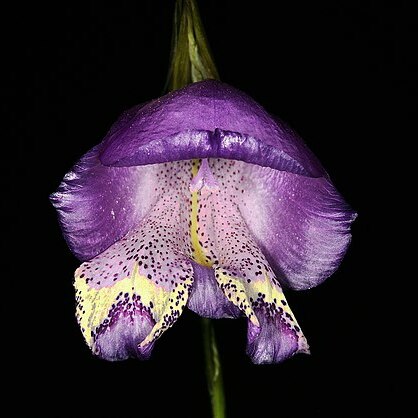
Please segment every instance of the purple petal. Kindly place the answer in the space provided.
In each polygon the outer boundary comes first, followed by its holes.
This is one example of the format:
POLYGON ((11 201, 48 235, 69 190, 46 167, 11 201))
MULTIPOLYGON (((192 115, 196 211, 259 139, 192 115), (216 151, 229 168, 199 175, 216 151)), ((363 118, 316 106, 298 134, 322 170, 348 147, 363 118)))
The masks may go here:
POLYGON ((269 115, 261 106, 248 96, 238 90, 218 81, 206 80, 201 82, 192 84, 171 93, 142 107, 126 122, 125 126, 118 125, 118 129, 112 131, 106 136, 100 158, 103 164, 114 166, 129 166, 197 158, 222 158, 239 160, 313 177, 325 175, 325 171, 312 153, 298 136, 281 122, 269 115))
POLYGON ((150 344, 144 349, 139 348, 139 343, 144 340, 154 327, 155 323, 150 314, 137 302, 137 309, 134 314, 124 312, 124 306, 120 307, 109 313, 110 318, 108 323, 102 325, 95 336, 94 349, 93 347, 94 354, 105 360, 112 361, 117 361, 135 357, 144 360, 149 359, 154 343, 150 344))
POLYGON ((157 196, 153 193, 157 181, 156 174, 159 167, 104 167, 97 158, 101 147, 97 146, 87 153, 64 178, 57 192, 51 195, 51 200, 58 212, 59 218, 63 233, 70 248, 79 259, 86 260, 99 254, 123 236, 140 222, 155 202, 157 196), (147 193, 141 194, 145 189, 147 193))
POLYGON ((258 308, 255 313, 259 319, 260 327, 255 326, 251 321, 248 321, 248 329, 247 338, 248 342, 247 349, 247 353, 255 364, 276 363, 280 362, 298 353, 302 353, 309 354, 309 349, 305 339, 299 339, 297 331, 300 328, 296 325, 296 329, 289 326, 283 319, 284 313, 277 313, 272 315, 269 311, 263 308, 258 308))
POLYGON ((153 343, 177 320, 187 303, 193 280, 193 271, 190 260, 184 255, 189 253, 188 229, 189 215, 180 210, 188 199, 181 190, 188 192, 188 182, 182 182, 179 174, 183 173, 188 176, 188 169, 192 168, 190 162, 174 164, 178 174, 175 180, 167 179, 168 184, 173 180, 180 186, 166 189, 150 212, 137 227, 98 256, 82 264, 75 274, 75 283, 77 303, 77 318, 87 343, 96 354, 106 359, 119 360, 131 356, 145 358, 150 355, 153 343))
POLYGON ((204 262, 210 264, 215 272, 215 278, 225 297, 247 316, 251 324, 249 330, 249 352, 255 362, 277 362, 298 352, 307 352, 307 342, 287 303, 281 287, 267 261, 257 245, 242 216, 238 205, 242 194, 238 186, 244 172, 242 168, 243 163, 229 160, 210 161, 207 168, 216 179, 218 186, 205 193, 201 193, 197 201, 199 218, 197 231, 198 239, 203 255, 198 255, 204 262), (228 185, 235 185, 230 189, 228 185))
POLYGON ((71 249, 82 260, 90 259, 113 244, 135 226, 148 212, 157 199, 154 192, 159 186, 154 174, 159 171, 159 162, 216 156, 243 161, 286 172, 272 175, 250 169, 256 183, 255 192, 251 193, 252 184, 243 197, 248 208, 265 207, 265 216, 259 216, 259 212, 240 207, 257 241, 276 270, 281 272, 283 282, 298 289, 314 286, 332 273, 339 265, 350 239, 349 230, 354 215, 334 188, 320 164, 297 135, 279 121, 274 119, 249 97, 227 85, 210 79, 192 85, 144 105, 137 106, 124 114, 111 129, 103 144, 86 154, 65 178, 59 189, 51 198, 58 211, 64 234, 71 249), (292 194, 293 187, 297 190, 295 199, 289 198, 285 206, 279 193, 292 194), (135 167, 104 167, 99 160, 99 156, 106 164, 123 165, 140 164, 135 167), (266 193, 258 193, 257 188, 264 187, 266 193), (311 221, 314 228, 305 227, 311 221))
POLYGON ((203 317, 210 318, 238 318, 241 314, 240 310, 232 303, 227 299, 219 287, 215 279, 214 269, 203 266, 195 262, 192 262, 194 273, 194 279, 193 286, 188 303, 188 308, 203 317))
POLYGON ((309 178, 254 165, 242 164, 245 191, 242 195, 240 206, 241 213, 260 247, 276 272, 280 281, 288 286, 298 290, 314 287, 331 275, 338 267, 344 256, 351 239, 350 226, 356 216, 327 178, 309 178))
POLYGON ((356 215, 349 207, 327 178, 306 177, 232 160, 210 160, 209 165, 225 196, 236 204, 255 241, 272 266, 280 282, 295 289, 306 289, 317 285, 327 278, 337 269, 346 251, 351 238, 350 227, 356 215))

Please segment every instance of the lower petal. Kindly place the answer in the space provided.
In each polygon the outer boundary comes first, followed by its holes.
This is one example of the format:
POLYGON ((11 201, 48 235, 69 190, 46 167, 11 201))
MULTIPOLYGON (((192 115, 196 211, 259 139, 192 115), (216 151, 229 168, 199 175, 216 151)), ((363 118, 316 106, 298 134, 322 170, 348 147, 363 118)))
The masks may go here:
POLYGON ((307 352, 308 348, 306 340, 287 303, 280 284, 264 256, 257 245, 243 218, 237 205, 231 201, 228 194, 220 190, 210 194, 201 202, 199 239, 204 244, 205 237, 210 237, 214 245, 203 245, 206 256, 212 257, 216 281, 227 299, 243 312, 249 318, 249 342, 248 351, 254 362, 278 362, 298 352, 307 352), (205 213, 205 208, 211 212, 211 217, 205 213))
POLYGON ((305 338, 300 338, 300 329, 298 325, 291 326, 284 318, 286 313, 267 306, 263 306, 254 310, 260 322, 260 327, 255 326, 251 321, 248 321, 247 343, 247 353, 255 364, 272 363, 278 363, 292 356, 297 353, 304 353, 309 354, 309 348, 305 338))
POLYGON ((149 309, 143 305, 139 296, 131 290, 131 281, 127 280, 112 288, 106 288, 98 290, 91 288, 77 278, 75 284, 77 291, 77 317, 87 342, 94 354, 106 360, 113 361, 121 360, 131 357, 135 357, 146 360, 151 353, 152 348, 151 344, 147 350, 140 349, 138 344, 146 338, 155 326, 155 322, 149 309))
POLYGON ((194 279, 193 286, 188 303, 188 308, 203 317, 216 319, 219 318, 238 318, 241 314, 240 309, 227 299, 219 287, 215 279, 215 274, 213 268, 203 266, 193 261, 194 279))
POLYGON ((275 363, 280 362, 298 353, 304 353, 309 354, 309 346, 298 323, 287 302, 280 285, 274 277, 270 268, 261 261, 263 274, 256 276, 251 272, 251 268, 243 269, 233 268, 233 271, 222 268, 217 269, 216 276, 221 288, 229 300, 236 304, 248 318, 247 353, 254 363, 275 363))
POLYGON ((193 270, 189 259, 182 255, 185 251, 183 234, 187 232, 187 219, 183 219, 179 210, 182 196, 174 192, 163 197, 153 209, 151 214, 135 229, 96 258, 84 263, 76 272, 75 284, 77 295, 77 318, 87 342, 95 354, 109 360, 119 360, 131 357, 147 358, 150 354, 155 340, 177 320, 186 305, 193 281, 193 270))

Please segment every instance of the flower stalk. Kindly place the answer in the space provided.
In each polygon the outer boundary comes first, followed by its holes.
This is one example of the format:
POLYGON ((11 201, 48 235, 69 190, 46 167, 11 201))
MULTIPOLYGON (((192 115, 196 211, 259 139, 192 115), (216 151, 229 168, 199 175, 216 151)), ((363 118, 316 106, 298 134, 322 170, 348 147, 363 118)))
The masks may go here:
POLYGON ((210 394, 213 416, 215 418, 225 418, 225 398, 224 394, 222 372, 220 360, 216 342, 215 332, 211 320, 206 318, 201 318, 202 325, 204 348, 205 354, 206 372, 209 394, 210 394))
POLYGON ((191 83, 207 79, 220 79, 207 42, 203 26, 195 0, 177 0, 175 7, 173 29, 170 65, 166 85, 166 91, 170 91, 179 89, 191 83))
MULTIPOLYGON (((209 79, 220 79, 206 38, 203 26, 195 0, 177 0, 175 6, 170 64, 165 90, 170 91, 177 90, 191 83, 209 79)), ((225 418, 225 401, 221 365, 213 325, 210 319, 202 318, 202 328, 207 382, 212 408, 213 418, 225 418)))

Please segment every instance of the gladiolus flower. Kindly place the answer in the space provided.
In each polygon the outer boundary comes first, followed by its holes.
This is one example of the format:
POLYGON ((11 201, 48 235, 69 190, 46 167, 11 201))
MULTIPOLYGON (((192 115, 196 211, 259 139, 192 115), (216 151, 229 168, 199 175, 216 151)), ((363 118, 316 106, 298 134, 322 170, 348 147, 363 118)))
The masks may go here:
POLYGON ((113 126, 102 142, 87 153, 64 178, 58 190, 51 199, 58 212, 63 232, 70 248, 83 263, 75 274, 77 318, 86 341, 95 354, 107 360, 120 360, 129 357, 148 358, 155 342, 179 317, 186 306, 204 318, 234 318, 244 315, 248 318, 248 354, 255 363, 279 362, 299 352, 308 353, 308 344, 283 294, 282 286, 299 290, 318 285, 335 271, 343 258, 350 240, 350 225, 356 216, 335 188, 318 160, 297 135, 281 121, 273 117, 247 95, 219 81, 205 79, 125 112, 113 126))

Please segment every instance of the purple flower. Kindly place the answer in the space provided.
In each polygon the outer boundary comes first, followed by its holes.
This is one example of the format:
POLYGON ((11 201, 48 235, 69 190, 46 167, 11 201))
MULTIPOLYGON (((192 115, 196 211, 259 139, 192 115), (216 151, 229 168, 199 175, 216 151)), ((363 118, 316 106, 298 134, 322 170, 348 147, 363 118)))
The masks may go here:
POLYGON ((218 81, 204 80, 125 112, 111 129, 101 144, 89 151, 65 177, 58 190, 51 198, 58 211, 64 235, 72 251, 84 262, 75 273, 77 318, 87 343, 98 356, 108 360, 120 360, 129 357, 148 358, 157 338, 176 321, 186 306, 201 316, 213 318, 235 318, 244 314, 248 319, 248 353, 255 363, 279 362, 299 352, 308 353, 308 344, 283 295, 282 285, 299 290, 317 286, 337 269, 350 241, 350 225, 356 216, 336 190, 318 160, 295 133, 243 93, 218 81))

